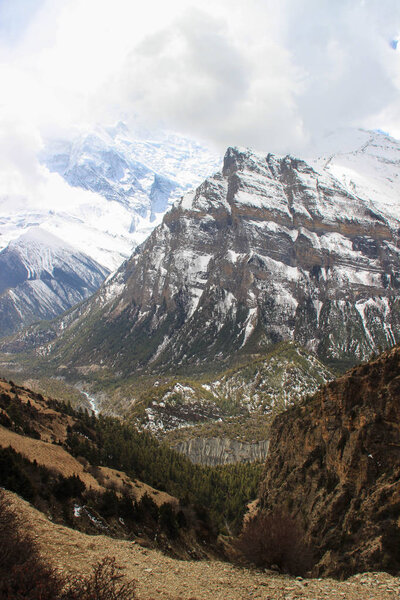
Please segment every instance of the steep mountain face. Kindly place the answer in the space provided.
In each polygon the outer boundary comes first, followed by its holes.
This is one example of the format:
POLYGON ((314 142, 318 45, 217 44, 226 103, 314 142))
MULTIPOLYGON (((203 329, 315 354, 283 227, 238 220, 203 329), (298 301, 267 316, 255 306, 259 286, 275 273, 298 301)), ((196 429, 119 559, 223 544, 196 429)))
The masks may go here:
POLYGON ((283 340, 294 339, 332 365, 352 364, 369 356, 375 349, 393 344, 400 338, 399 301, 400 279, 398 237, 400 221, 375 200, 357 196, 326 171, 318 172, 304 161, 288 156, 283 158, 230 148, 225 155, 223 169, 176 203, 160 225, 91 302, 81 309, 78 317, 53 347, 55 357, 58 353, 64 364, 101 364, 125 374, 141 368, 168 370, 193 366, 201 370, 206 363, 226 360, 236 353, 259 353, 283 340))
MULTIPOLYGON (((52 184, 55 191, 48 196, 19 198, 8 197, 5 191, 0 197, 0 245, 2 269, 2 291, 9 290, 0 300, 1 334, 11 333, 23 325, 39 319, 54 317, 95 291, 108 273, 115 270, 149 234, 159 222, 172 201, 216 169, 217 157, 196 142, 173 134, 161 133, 157 138, 137 139, 123 124, 111 129, 99 128, 81 135, 72 141, 49 140, 40 158, 48 169, 43 168, 42 178, 52 184), (26 234, 34 230, 34 245, 38 237, 39 227, 41 252, 46 256, 54 253, 53 235, 58 238, 57 267, 51 274, 51 292, 41 284, 20 286, 25 279, 33 280, 26 272, 36 271, 35 256, 29 258, 25 249, 22 265, 17 248, 27 246, 26 234), (85 263, 72 268, 71 253, 85 263), (94 270, 102 275, 93 279, 94 270), (61 253, 61 239, 66 247, 61 253), (68 272, 69 286, 65 287, 68 272)), ((35 279, 44 280, 43 274, 35 279)))
POLYGON ((52 319, 72 306, 85 299, 96 291, 108 273, 106 269, 84 254, 77 251, 71 246, 55 236, 38 228, 31 228, 28 232, 9 244, 7 248, 0 252, 0 336, 9 334, 16 329, 40 319, 52 319))
POLYGON ((321 574, 346 576, 365 570, 398 572, 400 568, 399 544, 400 540, 400 375, 400 348, 397 346, 374 360, 351 370, 342 377, 328 384, 312 398, 278 416, 272 425, 269 453, 265 467, 261 489, 261 504, 267 510, 288 511, 302 522, 308 539, 315 548, 318 561, 317 571, 321 574))

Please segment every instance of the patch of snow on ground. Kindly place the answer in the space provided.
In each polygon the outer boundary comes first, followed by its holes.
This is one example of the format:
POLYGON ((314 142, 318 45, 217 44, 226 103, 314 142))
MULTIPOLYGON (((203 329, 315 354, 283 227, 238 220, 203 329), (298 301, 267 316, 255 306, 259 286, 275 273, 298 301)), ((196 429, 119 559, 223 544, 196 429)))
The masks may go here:
POLYGON ((271 277, 292 281, 298 281, 301 276, 300 270, 296 267, 290 266, 280 261, 274 259, 268 256, 263 256, 258 254, 254 256, 257 256, 266 266, 266 270, 271 273, 271 277))
POLYGON ((191 296, 189 308, 187 315, 187 318, 190 318, 195 312, 199 303, 199 302, 204 290, 200 288, 195 287, 191 287, 190 290, 191 296))
POLYGON ((255 308, 251 308, 249 309, 249 313, 246 319, 244 326, 244 336, 243 341, 241 347, 244 347, 247 342, 257 323, 257 314, 258 310, 257 307, 255 308))
POLYGON ((376 273, 370 271, 358 269, 350 266, 351 267, 341 266, 341 265, 335 267, 334 271, 339 277, 342 282, 351 282, 352 284, 356 284, 368 287, 372 287, 381 288, 382 286, 381 273, 378 272, 376 273))
POLYGON ((361 318, 363 326, 364 331, 369 341, 374 348, 375 344, 372 337, 368 327, 365 315, 365 311, 367 307, 370 307, 375 304, 374 299, 370 298, 371 299, 360 301, 355 302, 355 308, 359 314, 361 318))
MULTIPOLYGON (((150 363, 154 362, 160 355, 166 347, 168 345, 169 339, 170 339, 168 335, 165 335, 161 343, 158 347, 155 353, 149 362, 150 363)), ((157 381, 154 385, 156 386, 157 381)))
POLYGON ((317 321, 317 325, 319 325, 319 320, 321 311, 323 304, 320 300, 316 299, 312 301, 314 302, 313 303, 316 311, 317 321))
POLYGON ((235 263, 240 259, 246 255, 243 253, 238 253, 230 249, 229 249, 226 254, 227 258, 230 262, 235 263))

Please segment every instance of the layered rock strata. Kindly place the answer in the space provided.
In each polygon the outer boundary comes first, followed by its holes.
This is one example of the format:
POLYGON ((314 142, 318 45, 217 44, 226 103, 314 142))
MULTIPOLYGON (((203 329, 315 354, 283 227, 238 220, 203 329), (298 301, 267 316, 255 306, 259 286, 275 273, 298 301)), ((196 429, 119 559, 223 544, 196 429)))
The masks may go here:
POLYGON ((194 463, 202 464, 212 466, 223 464, 261 461, 266 458, 269 444, 268 440, 252 443, 246 443, 226 438, 201 438, 199 437, 180 442, 173 446, 175 450, 186 455, 194 463))

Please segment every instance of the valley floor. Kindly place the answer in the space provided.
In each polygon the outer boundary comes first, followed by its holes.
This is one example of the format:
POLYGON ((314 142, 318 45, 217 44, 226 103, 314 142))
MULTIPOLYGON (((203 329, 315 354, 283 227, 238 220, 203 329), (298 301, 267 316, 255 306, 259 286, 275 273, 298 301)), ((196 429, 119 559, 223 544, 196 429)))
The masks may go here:
POLYGON ((370 573, 357 575, 342 583, 331 579, 319 579, 299 580, 271 572, 263 573, 237 568, 227 563, 216 561, 179 561, 168 557, 157 551, 144 548, 130 541, 118 540, 103 536, 89 536, 63 526, 53 524, 41 513, 15 495, 8 492, 17 512, 21 515, 36 541, 44 558, 55 567, 66 574, 89 573, 91 565, 105 556, 115 556, 117 563, 126 568, 127 577, 136 579, 139 600, 255 600, 295 600, 299 599, 318 600, 397 600, 400 596, 400 579, 384 573, 370 573))

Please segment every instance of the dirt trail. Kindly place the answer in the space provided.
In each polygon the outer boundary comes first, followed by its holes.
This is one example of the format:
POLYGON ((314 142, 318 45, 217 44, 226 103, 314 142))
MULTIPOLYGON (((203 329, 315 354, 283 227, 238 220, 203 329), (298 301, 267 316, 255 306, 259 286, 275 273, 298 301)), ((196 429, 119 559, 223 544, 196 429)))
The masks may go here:
POLYGON ((26 502, 8 492, 16 508, 37 541, 43 556, 61 571, 68 573, 89 572, 91 565, 106 555, 115 556, 118 563, 126 568, 126 576, 137 580, 137 589, 140 600, 275 600, 400 600, 400 579, 383 573, 372 573, 357 575, 344 582, 327 579, 323 580, 301 580, 269 572, 261 573, 238 568, 226 563, 215 561, 190 562, 174 560, 154 550, 145 549, 132 542, 112 539, 104 536, 89 536, 53 523, 26 502))

